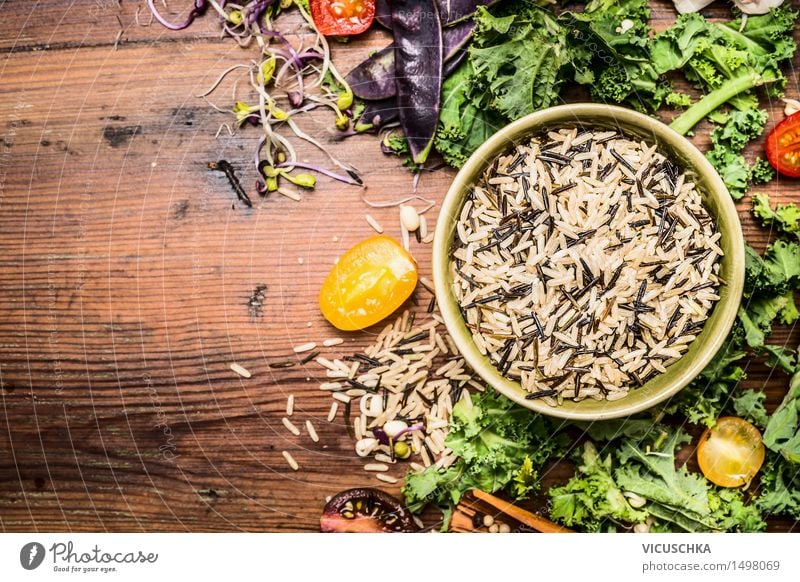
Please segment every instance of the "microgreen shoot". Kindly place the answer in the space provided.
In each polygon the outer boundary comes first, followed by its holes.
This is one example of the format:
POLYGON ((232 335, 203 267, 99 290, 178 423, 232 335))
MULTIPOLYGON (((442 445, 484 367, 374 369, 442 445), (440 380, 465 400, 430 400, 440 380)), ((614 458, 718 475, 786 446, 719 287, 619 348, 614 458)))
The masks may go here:
MULTIPOLYGON (((206 98, 216 92, 227 76, 236 71, 247 70, 247 80, 252 93, 245 98, 237 100, 227 112, 234 116, 237 128, 249 125, 259 127, 263 133, 255 152, 254 163, 260 174, 256 188, 262 195, 279 190, 279 182, 283 179, 303 188, 314 189, 317 178, 306 172, 294 172, 299 169, 309 170, 347 184, 364 185, 357 170, 333 156, 323 143, 301 130, 295 120, 300 115, 321 107, 330 109, 335 116, 333 125, 341 132, 351 131, 353 94, 348 84, 333 64, 327 40, 317 29, 302 0, 254 0, 240 4, 221 0, 196 0, 187 17, 179 23, 170 22, 155 5, 155 0, 148 0, 148 5, 155 19, 170 30, 183 30, 211 8, 218 17, 224 34, 233 38, 242 47, 258 46, 258 56, 248 64, 234 65, 222 73, 210 88, 198 97, 206 98), (342 169, 344 173, 332 171, 322 166, 300 163, 290 138, 301 140, 325 153, 331 163, 342 169), (303 17, 303 28, 313 34, 293 35, 291 40, 275 26, 276 18, 292 7, 303 17)), ((224 108, 209 102, 216 110, 226 112, 224 108)))

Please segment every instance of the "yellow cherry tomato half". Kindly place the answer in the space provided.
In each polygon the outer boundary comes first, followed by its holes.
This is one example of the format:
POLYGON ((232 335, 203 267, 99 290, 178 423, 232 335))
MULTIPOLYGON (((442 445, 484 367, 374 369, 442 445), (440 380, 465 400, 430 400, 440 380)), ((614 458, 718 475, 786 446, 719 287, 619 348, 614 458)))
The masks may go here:
POLYGON ((697 452, 699 466, 706 478, 717 485, 724 487, 741 487, 748 483, 760 470, 765 458, 765 450, 759 430, 749 422, 737 417, 723 417, 718 420, 715 426, 705 431, 701 437, 697 452))
POLYGON ((324 282, 319 297, 320 308, 325 318, 338 329, 349 331, 366 328, 384 319, 396 310, 413 292, 418 280, 417 268, 413 259, 394 238, 383 235, 369 238, 349 249, 338 261, 324 282))

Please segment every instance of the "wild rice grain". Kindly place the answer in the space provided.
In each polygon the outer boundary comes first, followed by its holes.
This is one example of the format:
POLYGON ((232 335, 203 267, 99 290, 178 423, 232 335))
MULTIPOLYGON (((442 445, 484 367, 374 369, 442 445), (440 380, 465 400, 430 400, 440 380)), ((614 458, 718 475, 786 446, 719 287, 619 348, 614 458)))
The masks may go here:
POLYGON ((389 465, 398 462, 407 461, 419 467, 442 461, 442 468, 453 463, 452 451, 443 447, 453 405, 458 399, 467 398, 469 390, 483 390, 482 386, 474 380, 463 359, 454 349, 452 340, 444 331, 438 314, 420 314, 427 319, 419 323, 407 310, 391 324, 387 324, 365 351, 338 360, 316 359, 330 377, 335 377, 337 381, 321 383, 319 388, 330 391, 334 400, 352 404, 352 399, 357 399, 358 415, 346 417, 345 422, 356 441, 356 452, 361 457, 371 457, 375 462, 389 465), (409 452, 400 457, 386 444, 380 444, 377 438, 382 430, 387 434, 394 434, 411 427, 396 442, 406 444, 409 452), (428 434, 431 443, 423 446, 423 439, 428 434))
MULTIPOLYGON (((564 398, 618 398, 664 371, 688 350, 687 336, 697 336, 718 296, 716 289, 724 283, 719 276, 720 234, 694 183, 653 146, 610 132, 581 132, 581 142, 591 144, 584 152, 573 149, 576 129, 558 129, 519 147, 490 166, 460 211, 452 252, 453 288, 478 351, 488 356, 501 372, 550 405, 564 398)), ((464 380, 458 370, 447 377, 464 380)), ((442 445, 432 440, 434 450, 442 445)))
POLYGON ((316 358, 316 362, 329 370, 333 371, 338 369, 337 365, 332 361, 326 358, 322 357, 316 358))
POLYGON ((277 192, 290 199, 298 202, 301 200, 301 196, 294 192, 287 190, 284 188, 277 188, 277 192))
POLYGON ((423 276, 419 278, 419 281, 422 286, 426 288, 427 292, 428 290, 431 294, 435 294, 434 289, 433 282, 429 279, 423 276))

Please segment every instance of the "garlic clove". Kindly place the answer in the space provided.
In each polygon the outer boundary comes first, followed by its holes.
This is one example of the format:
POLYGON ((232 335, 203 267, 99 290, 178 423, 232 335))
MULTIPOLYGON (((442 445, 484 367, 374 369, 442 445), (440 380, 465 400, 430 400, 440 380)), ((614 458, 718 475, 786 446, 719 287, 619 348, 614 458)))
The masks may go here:
POLYGON ((682 14, 687 13, 696 12, 707 6, 713 2, 713 0, 673 0, 677 11, 682 14))
POLYGON ((789 116, 800 111, 800 101, 794 99, 786 98, 782 98, 782 100, 785 104, 784 111, 785 116, 789 116))
POLYGON ((388 421, 385 425, 384 423, 383 429, 388 438, 395 439, 399 433, 400 433, 409 427, 405 422, 398 420, 388 421))
POLYGON ((777 7, 784 3, 784 0, 734 0, 734 4, 745 14, 752 15, 763 15, 773 8, 777 7))
POLYGON ((400 205, 400 220, 403 228, 409 232, 414 232, 420 227, 420 217, 416 210, 413 206, 405 205, 400 205))

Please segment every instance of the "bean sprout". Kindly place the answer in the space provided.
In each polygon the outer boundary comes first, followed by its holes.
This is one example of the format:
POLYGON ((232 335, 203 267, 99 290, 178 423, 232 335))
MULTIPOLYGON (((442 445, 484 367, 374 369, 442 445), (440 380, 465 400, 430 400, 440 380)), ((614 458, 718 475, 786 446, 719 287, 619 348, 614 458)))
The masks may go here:
MULTIPOLYGON (((279 180, 286 180, 303 188, 312 188, 317 181, 311 174, 294 173, 298 170, 309 170, 347 184, 358 185, 364 184, 356 168, 339 160, 319 141, 300 129, 294 118, 320 107, 330 109, 335 115, 334 124, 340 132, 350 133, 353 122, 351 109, 354 94, 331 60, 330 48, 326 39, 317 29, 311 17, 297 0, 252 0, 241 4, 222 0, 194 0, 193 7, 183 22, 175 23, 168 21, 155 6, 155 0, 148 0, 148 6, 156 20, 171 30, 181 30, 188 27, 210 8, 219 17, 222 35, 232 37, 243 49, 255 41, 259 51, 258 57, 249 64, 235 64, 221 73, 207 91, 197 96, 216 109, 235 117, 235 128, 252 125, 261 128, 262 134, 254 155, 254 162, 259 174, 257 189, 262 195, 279 190, 279 180), (236 101, 231 110, 224 110, 208 100, 231 74, 244 69, 255 101, 236 101), (312 33, 312 42, 305 47, 302 39, 294 43, 273 26, 279 15, 294 6, 302 17, 305 25, 312 33), (298 162, 296 150, 289 141, 290 136, 301 140, 324 152, 331 163, 345 171, 341 173, 318 166, 298 162)), ((230 125, 222 124, 217 136, 225 126, 231 134, 230 125)))

